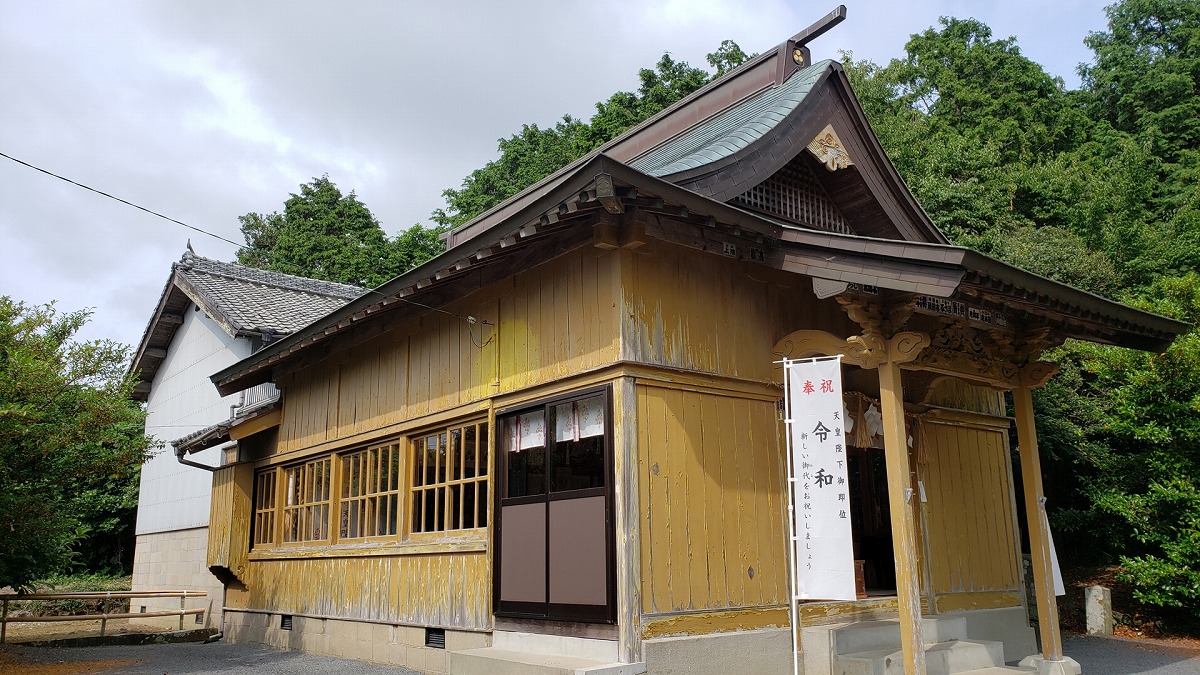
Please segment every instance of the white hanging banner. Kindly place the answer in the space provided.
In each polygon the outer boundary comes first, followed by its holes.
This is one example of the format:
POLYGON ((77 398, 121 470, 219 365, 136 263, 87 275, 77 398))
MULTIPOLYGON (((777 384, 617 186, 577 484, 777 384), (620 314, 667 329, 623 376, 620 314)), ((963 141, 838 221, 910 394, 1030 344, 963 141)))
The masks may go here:
POLYGON ((856 594, 845 442, 840 357, 819 360, 784 361, 785 368, 789 441, 793 474, 792 495, 794 514, 794 592, 796 600, 856 600, 856 594))

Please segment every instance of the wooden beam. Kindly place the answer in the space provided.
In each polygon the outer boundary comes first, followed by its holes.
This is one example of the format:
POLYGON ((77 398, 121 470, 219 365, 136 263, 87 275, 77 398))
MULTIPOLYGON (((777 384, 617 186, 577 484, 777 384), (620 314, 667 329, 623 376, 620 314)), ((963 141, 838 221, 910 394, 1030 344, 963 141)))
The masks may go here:
POLYGON ((180 325, 183 323, 183 319, 182 315, 168 314, 162 314, 159 318, 157 322, 168 325, 180 325))
POLYGON ((147 347, 143 352, 143 357, 150 358, 165 358, 167 354, 167 350, 162 348, 147 347))
POLYGON ((1023 385, 1012 389, 1026 510, 1027 528, 1029 537, 1037 603, 1039 631, 1044 662, 1062 662, 1062 645, 1058 617, 1057 602, 1053 587, 1052 561, 1050 557, 1048 522, 1046 518, 1042 477, 1035 425, 1032 397, 1033 387, 1023 385))
POLYGON ((239 440, 264 430, 280 425, 282 417, 280 408, 252 418, 246 421, 231 427, 228 432, 231 440, 239 440))
POLYGON ((916 533, 911 503, 914 493, 905 426, 901 369, 900 365, 907 355, 896 352, 895 345, 889 344, 889 359, 878 366, 880 389, 880 406, 883 418, 885 455, 892 535, 894 550, 898 607, 904 668, 904 672, 922 674, 926 672, 926 661, 922 634, 919 580, 921 573, 918 562, 916 533))

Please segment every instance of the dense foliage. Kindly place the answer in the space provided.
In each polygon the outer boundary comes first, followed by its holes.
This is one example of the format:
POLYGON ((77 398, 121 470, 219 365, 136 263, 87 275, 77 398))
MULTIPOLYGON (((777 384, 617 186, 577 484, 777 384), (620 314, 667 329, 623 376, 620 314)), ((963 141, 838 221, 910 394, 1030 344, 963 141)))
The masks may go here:
MULTIPOLYGON (((1013 38, 998 40, 979 21, 948 19, 909 40, 905 56, 884 66, 851 60, 846 67, 878 135, 916 196, 942 230, 955 240, 1049 277, 1195 324, 1200 323, 1200 38, 1200 5, 1191 0, 1126 0, 1108 8, 1109 30, 1085 37, 1096 58, 1081 68, 1083 88, 1073 92, 1021 54, 1013 38)), ((1140 600, 1187 613, 1200 609, 1200 345, 1200 335, 1192 331, 1161 356, 1072 342, 1050 354, 1063 370, 1036 398, 1050 512, 1064 551, 1077 551, 1079 559, 1120 563, 1140 600)))
POLYGON ((443 251, 445 246, 438 236, 442 230, 416 225, 393 238, 388 237, 373 214, 353 193, 344 196, 327 175, 300 186, 302 190, 285 201, 283 213, 249 213, 239 218, 246 246, 237 251, 238 262, 248 266, 289 274, 374 288, 443 251))
POLYGON ((119 570, 129 563, 139 469, 152 443, 144 434, 144 411, 130 397, 133 382, 126 376, 129 348, 109 341, 76 342, 73 337, 89 318, 89 311, 60 313, 52 306, 29 306, 0 295, 0 533, 0 586, 26 587, 36 578, 75 567, 93 570, 119 570))

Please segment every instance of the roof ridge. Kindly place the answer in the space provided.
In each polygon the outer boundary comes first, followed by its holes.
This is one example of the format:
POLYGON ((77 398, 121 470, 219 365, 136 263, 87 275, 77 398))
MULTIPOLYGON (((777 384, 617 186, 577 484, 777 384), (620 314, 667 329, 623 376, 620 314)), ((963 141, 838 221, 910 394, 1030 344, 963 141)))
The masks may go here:
POLYGON ((352 285, 266 270, 204 257, 188 251, 183 254, 180 262, 174 263, 173 268, 199 272, 236 280, 313 294, 346 299, 354 299, 366 293, 368 289, 352 285))

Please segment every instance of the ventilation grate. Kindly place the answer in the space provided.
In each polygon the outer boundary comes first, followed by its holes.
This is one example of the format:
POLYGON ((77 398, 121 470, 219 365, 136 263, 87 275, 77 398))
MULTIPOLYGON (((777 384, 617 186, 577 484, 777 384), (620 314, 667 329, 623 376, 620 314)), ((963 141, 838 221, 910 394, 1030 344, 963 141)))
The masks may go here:
POLYGON ((846 234, 853 234, 839 210, 826 193, 815 173, 797 157, 769 178, 731 201, 735 204, 817 229, 846 234))
POLYGON ((425 646, 440 649, 445 649, 445 629, 441 628, 435 628, 427 627, 425 630, 425 646))
POLYGON ((280 628, 283 630, 292 630, 293 620, 293 615, 281 615, 280 619, 280 628))

